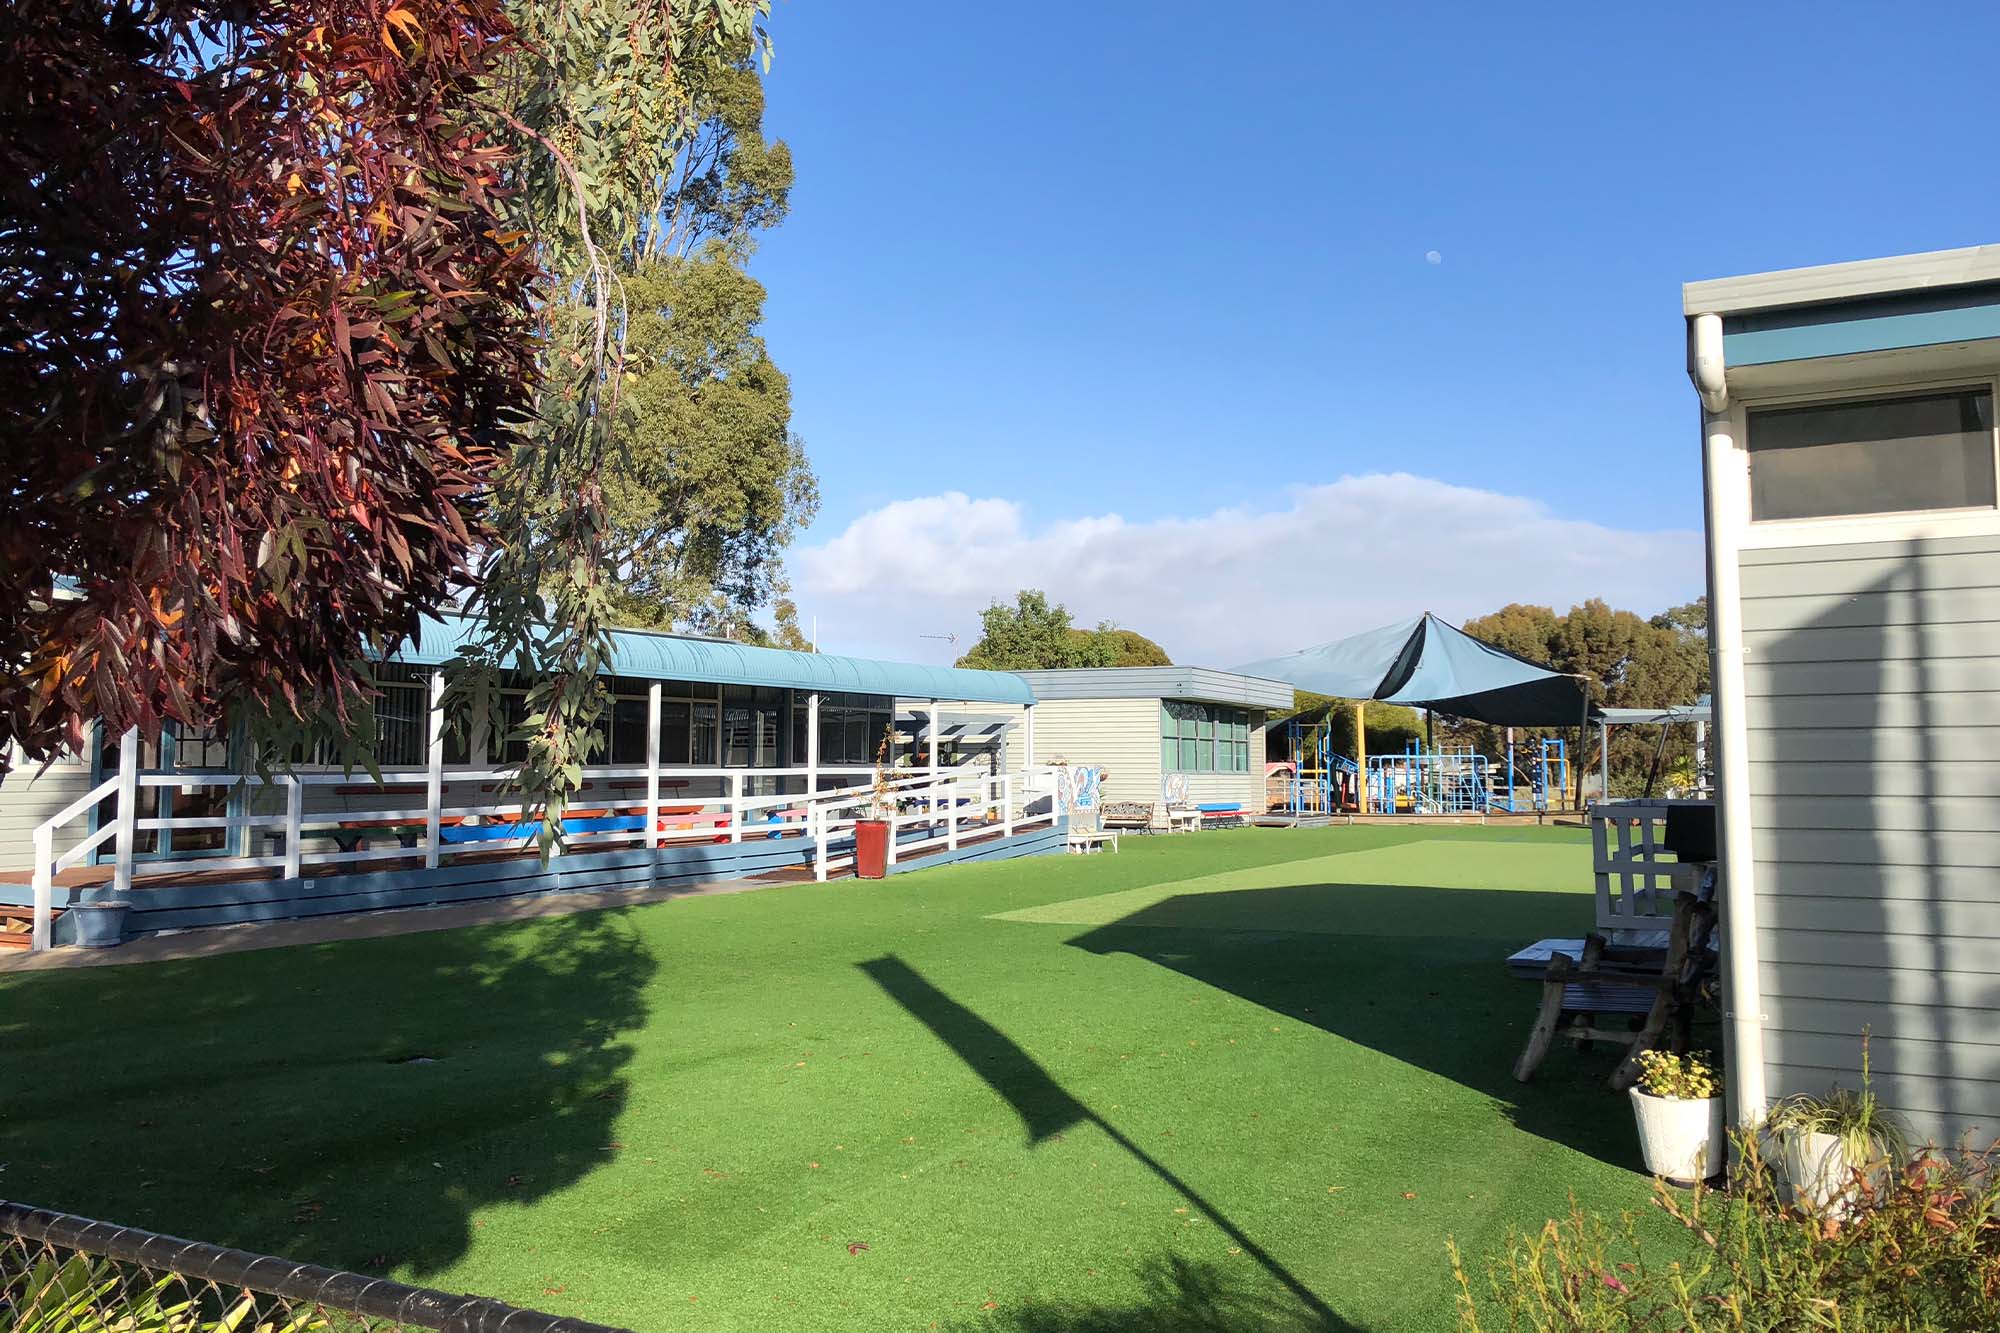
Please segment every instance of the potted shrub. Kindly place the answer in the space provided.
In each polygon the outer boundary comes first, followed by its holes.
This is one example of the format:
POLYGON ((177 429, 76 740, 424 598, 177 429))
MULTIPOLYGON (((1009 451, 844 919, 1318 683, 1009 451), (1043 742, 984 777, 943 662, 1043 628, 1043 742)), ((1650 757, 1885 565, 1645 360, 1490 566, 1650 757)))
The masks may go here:
POLYGON ((889 780, 890 753, 895 731, 891 727, 885 729, 875 757, 873 790, 867 815, 855 822, 855 868, 858 879, 883 879, 886 875, 888 842, 892 832, 891 820, 896 811, 896 800, 889 780))
POLYGON ((1836 1087, 1824 1098, 1801 1094, 1783 1100, 1773 1111, 1768 1121, 1780 1144, 1784 1172, 1796 1200, 1837 1217, 1844 1216, 1863 1196, 1878 1197, 1889 1186, 1892 1172, 1908 1155, 1908 1133, 1898 1118, 1883 1108, 1872 1093, 1867 1045, 1864 1038, 1862 1061, 1862 1088, 1857 1092, 1836 1087))
POLYGON ((1722 1079, 1707 1051, 1682 1055, 1652 1049, 1640 1054, 1641 1075, 1629 1094, 1634 1110, 1643 1157, 1648 1172, 1672 1181, 1693 1183, 1721 1173, 1726 1165, 1722 1079))

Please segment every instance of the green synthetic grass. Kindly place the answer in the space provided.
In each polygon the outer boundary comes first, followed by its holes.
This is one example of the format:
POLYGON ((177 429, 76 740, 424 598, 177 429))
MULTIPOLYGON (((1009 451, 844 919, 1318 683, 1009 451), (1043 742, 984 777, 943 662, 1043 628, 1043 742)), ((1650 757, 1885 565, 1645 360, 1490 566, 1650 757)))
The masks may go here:
POLYGON ((1445 1235, 1476 1252, 1564 1208, 1566 1191, 1613 1210, 1644 1199, 1628 1109, 1601 1085, 1613 1057, 1558 1050, 1527 1088, 1509 1078, 1537 993, 1504 973, 1503 955, 1542 935, 1583 933, 1590 921, 1588 843, 1577 831, 1364 827, 1127 840, 1118 856, 1046 858, 700 899, 509 925, 158 964, 0 977, 0 1196, 311 1261, 351 1267, 644 1330, 682 1328, 1024 1329, 1447 1328, 1453 1324, 1445 1235))

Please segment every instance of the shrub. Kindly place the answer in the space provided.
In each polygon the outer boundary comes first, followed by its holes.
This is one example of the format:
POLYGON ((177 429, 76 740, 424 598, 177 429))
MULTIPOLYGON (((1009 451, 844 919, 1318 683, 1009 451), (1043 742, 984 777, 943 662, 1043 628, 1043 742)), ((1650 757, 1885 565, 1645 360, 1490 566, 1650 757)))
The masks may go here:
POLYGON ((1709 1052, 1691 1052, 1684 1055, 1657 1049, 1649 1049, 1639 1055, 1640 1072, 1638 1085, 1643 1091, 1656 1097, 1686 1100, 1705 1100, 1722 1095, 1722 1078, 1709 1052))
POLYGON ((1656 1180, 1651 1204, 1681 1228, 1684 1241, 1670 1256, 1657 1256, 1658 1242, 1642 1236, 1641 1213, 1627 1211, 1615 1224, 1571 1201, 1569 1212, 1530 1236, 1515 1232, 1485 1263, 1487 1295, 1477 1296, 1456 1242, 1448 1242, 1463 1333, 1508 1330, 1740 1330, 1759 1333, 1800 1331, 1962 1333, 2000 1328, 2000 1193, 1993 1152, 1919 1153, 1881 1188, 1856 1174, 1857 1204, 1842 1214, 1807 1200, 1786 1204, 1753 1136, 1738 1141, 1739 1160, 1726 1193, 1678 1190, 1656 1180))

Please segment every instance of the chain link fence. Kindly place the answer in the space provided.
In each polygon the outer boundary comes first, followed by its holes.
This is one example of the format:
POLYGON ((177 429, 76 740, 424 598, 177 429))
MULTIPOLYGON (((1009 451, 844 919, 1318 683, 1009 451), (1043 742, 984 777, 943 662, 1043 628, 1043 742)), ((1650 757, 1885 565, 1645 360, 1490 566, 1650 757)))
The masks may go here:
POLYGON ((7 1333, 286 1333, 394 1333, 399 1330, 443 1330, 449 1333, 627 1333, 606 1326, 524 1310, 487 1298, 461 1295, 175 1238, 0 1200, 0 1331, 7 1333))

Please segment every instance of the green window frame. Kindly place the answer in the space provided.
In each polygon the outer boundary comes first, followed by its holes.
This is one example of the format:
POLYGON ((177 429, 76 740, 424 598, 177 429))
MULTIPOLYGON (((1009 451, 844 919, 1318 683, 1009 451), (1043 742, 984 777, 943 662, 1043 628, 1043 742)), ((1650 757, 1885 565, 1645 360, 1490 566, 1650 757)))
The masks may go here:
POLYGON ((1161 765, 1163 772, 1196 774, 1207 773, 1248 773, 1250 718, 1247 710, 1180 700, 1162 700, 1160 713, 1161 765))

